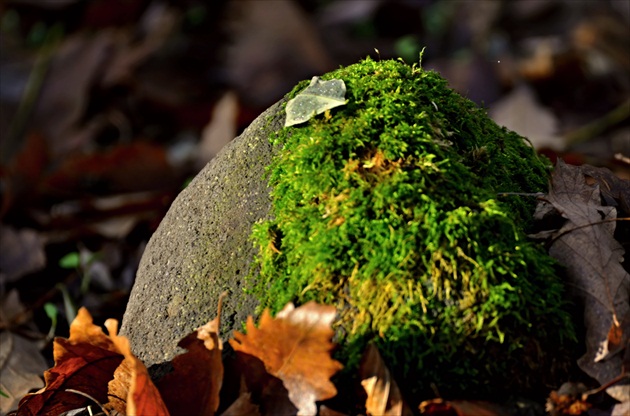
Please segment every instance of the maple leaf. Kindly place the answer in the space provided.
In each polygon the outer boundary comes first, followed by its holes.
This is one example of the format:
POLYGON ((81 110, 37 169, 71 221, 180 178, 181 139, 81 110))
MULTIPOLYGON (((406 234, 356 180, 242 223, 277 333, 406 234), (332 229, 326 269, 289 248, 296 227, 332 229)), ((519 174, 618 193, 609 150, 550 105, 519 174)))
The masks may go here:
POLYGON ((18 415, 57 414, 84 407, 93 403, 89 398, 67 390, 74 390, 79 391, 95 399, 100 403, 107 403, 107 384, 113 376, 114 372, 124 358, 103 332, 101 328, 93 325, 91 315, 82 307, 70 327, 70 339, 56 338, 53 345, 53 350, 55 366, 44 373, 45 387, 37 392, 26 396, 21 400, 18 409, 18 415))
MULTIPOLYGON (((620 180, 613 182, 598 168, 569 166, 559 159, 552 176, 549 194, 544 199, 553 209, 538 209, 537 220, 554 210, 566 220, 560 230, 546 231, 535 236, 552 236, 549 254, 558 260, 566 269, 570 285, 576 289, 584 304, 584 315, 586 330, 586 352, 578 361, 580 368, 603 384, 622 373, 622 355, 618 353, 627 345, 630 333, 630 276, 622 266, 624 249, 614 237, 617 211, 614 206, 603 206, 601 202, 617 196, 623 206, 630 186, 630 182, 620 180), (615 189, 609 186, 603 194, 599 185, 607 186, 614 183, 615 189)), ((606 392, 621 401, 629 401, 627 385, 610 387, 606 392)))
POLYGON ((329 356, 334 344, 330 341, 334 333, 331 326, 336 314, 335 308, 331 306, 319 305, 313 301, 296 308, 290 303, 273 319, 267 309, 261 316, 258 329, 254 324, 253 319, 249 317, 246 324, 247 334, 235 332, 234 339, 229 341, 233 349, 238 353, 250 356, 262 362, 267 373, 281 380, 288 393, 288 397, 298 410, 298 414, 316 414, 315 401, 328 399, 336 395, 336 389, 329 378, 343 367, 329 356))
POLYGON ((128 339, 117 335, 117 320, 108 320, 106 324, 111 336, 106 335, 101 328, 93 324, 92 318, 85 308, 81 308, 70 327, 70 335, 68 339, 56 338, 53 345, 55 366, 44 373, 46 386, 36 393, 25 396, 20 402, 17 415, 58 414, 88 406, 95 400, 120 413, 130 415, 138 414, 169 415, 161 400, 159 394, 148 377, 147 371, 143 364, 131 354, 128 339))
POLYGON ((359 370, 359 374, 361 379, 361 383, 367 394, 367 398, 365 407, 368 415, 386 415, 391 416, 410 415, 411 411, 404 402, 398 387, 395 381, 391 376, 377 348, 374 344, 369 344, 364 353, 359 370))

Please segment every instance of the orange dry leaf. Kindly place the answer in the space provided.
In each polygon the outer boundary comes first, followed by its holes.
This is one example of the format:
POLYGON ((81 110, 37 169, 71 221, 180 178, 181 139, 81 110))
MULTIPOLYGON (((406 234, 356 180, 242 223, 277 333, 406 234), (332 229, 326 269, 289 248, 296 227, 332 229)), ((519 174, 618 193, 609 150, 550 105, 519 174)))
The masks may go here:
POLYGON ((386 415, 390 416, 411 415, 410 409, 405 405, 398 387, 396 383, 391 377, 390 373, 383 360, 378 350, 374 344, 369 344, 364 353, 360 367, 359 372, 361 379, 361 383, 367 394, 367 398, 365 406, 368 415, 386 415))
POLYGON ((125 358, 123 362, 114 373, 114 379, 109 382, 109 393, 110 401, 107 407, 115 409, 121 414, 132 415, 153 415, 157 416, 170 415, 157 389, 151 380, 147 370, 143 363, 131 353, 129 341, 126 337, 117 335, 118 327, 118 322, 111 318, 104 323, 109 332, 111 341, 125 358))
POLYGON ((57 338, 54 342, 54 352, 55 366, 44 373, 46 386, 36 393, 27 395, 21 400, 18 410, 18 415, 57 414, 93 405, 91 398, 102 404, 107 403, 110 397, 116 397, 116 403, 110 402, 107 406, 127 415, 140 414, 169 415, 150 380, 142 363, 131 355, 127 338, 117 336, 117 322, 111 319, 106 324, 113 336, 106 336, 101 328, 93 324, 92 318, 85 308, 81 308, 71 325, 69 339, 57 338), (146 394, 155 391, 157 397, 146 394), (76 390, 78 394, 67 390, 76 390), (149 400, 152 404, 146 405, 149 400))
POLYGON ((100 327, 93 325, 91 316, 83 307, 71 325, 69 339, 56 338, 53 347, 55 366, 44 373, 46 386, 36 393, 25 396, 20 402, 18 409, 18 415, 57 414, 95 404, 89 398, 66 390, 77 390, 90 396, 100 403, 106 403, 108 390, 107 385, 113 376, 115 370, 120 364, 124 358, 104 333, 100 327))
POLYGON ((291 302, 273 319, 268 310, 263 311, 258 329, 254 324, 253 319, 249 316, 246 327, 247 335, 235 331, 234 340, 230 340, 230 344, 237 353, 250 355, 260 360, 269 374, 281 380, 288 393, 288 397, 298 410, 298 414, 316 414, 315 401, 328 399, 336 395, 336 390, 329 378, 342 368, 341 364, 331 358, 330 353, 334 346, 331 340, 334 333, 330 326, 336 315, 335 307, 320 305, 310 302, 296 309, 291 302))
POLYGON ((163 377, 158 383, 158 387, 171 413, 191 416, 198 415, 214 415, 219 405, 219 394, 223 379, 222 342, 218 336, 219 324, 219 316, 180 341, 178 345, 189 351, 175 357, 172 361, 174 371, 163 377))

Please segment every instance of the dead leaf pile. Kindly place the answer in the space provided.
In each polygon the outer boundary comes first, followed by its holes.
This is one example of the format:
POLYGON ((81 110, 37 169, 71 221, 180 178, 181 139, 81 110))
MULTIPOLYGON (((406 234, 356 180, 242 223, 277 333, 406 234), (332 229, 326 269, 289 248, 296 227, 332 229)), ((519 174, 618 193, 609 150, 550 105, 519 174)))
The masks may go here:
MULTIPOLYGON (((218 317, 198 329, 178 344, 188 351, 172 360, 173 371, 154 384, 146 368, 131 352, 128 339, 117 335, 118 325, 116 320, 105 321, 109 336, 95 325, 86 309, 82 308, 71 326, 69 339, 57 338, 54 343, 55 366, 44 373, 46 386, 36 393, 26 395, 20 402, 16 415, 57 414, 96 405, 108 414, 137 415, 166 415, 171 414, 214 415, 219 408, 219 399, 224 373, 222 358, 223 343, 218 335, 219 321, 218 317)), ((332 397, 337 393, 329 378, 343 366, 330 357, 333 331, 330 326, 336 314, 335 308, 309 303, 296 309, 290 303, 274 320, 267 311, 263 314, 258 329, 250 318, 247 324, 248 335, 238 333, 230 343, 237 352, 243 383, 238 399, 224 410, 223 414, 266 414, 284 413, 314 414, 318 411, 315 402, 332 397), (284 390, 284 401, 279 396, 284 390)))
POLYGON ((630 276, 623 265, 625 251, 622 245, 614 236, 619 223, 629 218, 618 216, 618 212, 628 215, 627 208, 630 198, 630 181, 618 179, 607 169, 588 166, 570 166, 559 160, 552 175, 550 191, 538 206, 536 216, 538 220, 561 217, 562 225, 556 229, 540 232, 534 236, 550 239, 549 253, 565 267, 569 285, 583 302, 586 333, 586 353, 577 361, 580 368, 607 388, 607 393, 618 401, 626 403, 630 401, 629 370, 624 362, 629 353, 630 331, 630 276))
MULTIPOLYGON (((108 415, 270 415, 285 414, 342 416, 346 414, 319 403, 337 395, 337 389, 330 378, 344 366, 331 357, 333 332, 331 325, 337 313, 334 307, 310 302, 297 308, 289 304, 273 319, 267 310, 262 315, 257 327, 249 317, 245 334, 237 332, 229 342, 236 352, 235 373, 228 375, 239 380, 237 391, 224 393, 224 365, 231 360, 222 356, 223 343, 218 334, 219 316, 183 339, 178 345, 188 351, 172 359, 172 371, 154 383, 143 363, 132 354, 127 337, 117 335, 118 323, 113 318, 105 322, 109 335, 94 323, 86 309, 82 308, 71 326, 69 339, 57 338, 54 343, 55 366, 44 373, 45 387, 22 398, 14 415, 60 414, 81 409, 91 412, 96 408, 108 415), (223 404, 219 401, 231 395, 230 403, 223 404)), ((359 380, 366 394, 357 396, 356 409, 364 409, 365 415, 414 415, 404 400, 396 383, 374 345, 368 345, 358 370, 359 380)), ((495 405, 481 402, 447 402, 440 399, 422 403, 419 409, 422 415, 445 415, 470 416, 480 414, 491 416, 502 414, 495 405)))

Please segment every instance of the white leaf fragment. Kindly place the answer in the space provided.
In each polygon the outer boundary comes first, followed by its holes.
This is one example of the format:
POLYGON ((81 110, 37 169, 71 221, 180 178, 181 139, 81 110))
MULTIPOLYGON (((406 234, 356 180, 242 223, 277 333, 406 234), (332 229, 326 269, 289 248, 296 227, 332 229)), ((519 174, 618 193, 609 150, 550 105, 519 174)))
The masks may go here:
POLYGON ((287 103, 285 127, 291 126, 305 122, 315 116, 333 108, 344 105, 348 102, 345 99, 346 87, 344 81, 340 79, 335 79, 327 81, 322 81, 316 76, 312 78, 310 85, 287 103))

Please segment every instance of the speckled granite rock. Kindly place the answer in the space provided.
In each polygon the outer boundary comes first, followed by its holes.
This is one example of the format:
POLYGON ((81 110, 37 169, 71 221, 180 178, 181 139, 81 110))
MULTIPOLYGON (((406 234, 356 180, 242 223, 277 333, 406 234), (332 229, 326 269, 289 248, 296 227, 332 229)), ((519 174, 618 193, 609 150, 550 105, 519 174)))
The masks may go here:
POLYGON ((279 113, 280 101, 261 114, 243 133, 224 148, 195 178, 174 202, 157 230, 149 242, 143 255, 123 320, 121 333, 130 339, 133 351, 147 366, 171 360, 178 350, 177 343, 191 331, 216 316, 218 296, 225 290, 231 291, 224 303, 222 315, 222 332, 227 339, 230 330, 238 328, 254 310, 257 303, 242 291, 243 276, 248 273, 255 249, 249 239, 252 223, 269 215, 271 204, 264 171, 273 154, 268 139, 270 133, 283 127, 285 112, 279 113))

